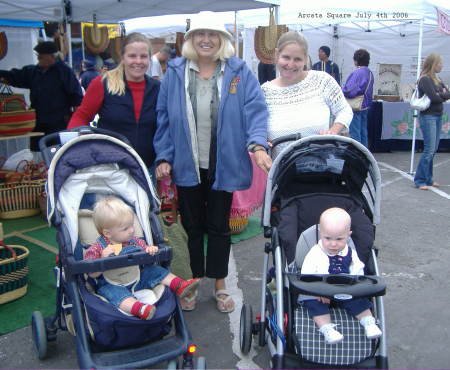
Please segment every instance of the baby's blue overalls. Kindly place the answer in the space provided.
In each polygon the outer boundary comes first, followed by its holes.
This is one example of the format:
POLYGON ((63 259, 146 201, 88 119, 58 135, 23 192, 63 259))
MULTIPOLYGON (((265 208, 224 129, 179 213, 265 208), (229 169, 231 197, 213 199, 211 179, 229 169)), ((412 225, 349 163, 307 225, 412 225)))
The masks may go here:
MULTIPOLYGON (((133 288, 133 284, 124 286, 111 284, 106 281, 102 275, 96 279, 98 294, 107 299, 110 303, 116 307, 118 307, 123 300, 130 297, 136 298, 132 292, 144 289, 152 289, 161 282, 164 278, 168 276, 169 272, 165 269, 157 265, 149 264, 150 265, 145 265, 138 281, 133 288)), ((136 245, 134 239, 132 239, 129 246, 123 247, 119 255, 128 254, 136 252, 142 252, 142 248, 136 245)), ((108 247, 103 237, 100 237, 96 240, 101 244, 103 248, 108 247)))

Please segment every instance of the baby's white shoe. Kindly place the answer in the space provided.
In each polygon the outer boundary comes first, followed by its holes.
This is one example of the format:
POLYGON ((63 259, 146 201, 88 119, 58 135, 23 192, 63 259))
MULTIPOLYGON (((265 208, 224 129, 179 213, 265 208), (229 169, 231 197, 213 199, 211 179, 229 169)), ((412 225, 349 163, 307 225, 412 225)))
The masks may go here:
POLYGON ((334 344, 341 342, 344 338, 344 336, 336 330, 333 328, 337 327, 337 325, 332 323, 324 325, 319 329, 319 331, 324 337, 327 343, 331 345, 334 344))
POLYGON ((360 320, 360 324, 365 328, 365 333, 367 338, 370 339, 374 339, 378 338, 382 336, 382 332, 377 325, 376 322, 375 318, 371 316, 365 316, 360 320))

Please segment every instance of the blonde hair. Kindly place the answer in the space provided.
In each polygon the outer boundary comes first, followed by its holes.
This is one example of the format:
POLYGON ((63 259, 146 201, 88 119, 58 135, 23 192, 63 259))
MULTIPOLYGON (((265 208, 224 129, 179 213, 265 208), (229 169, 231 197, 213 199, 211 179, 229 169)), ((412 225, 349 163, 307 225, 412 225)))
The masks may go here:
POLYGON ((133 209, 120 199, 114 196, 110 196, 99 199, 95 204, 93 210, 92 218, 95 226, 99 234, 103 236, 103 230, 109 230, 113 227, 117 225, 122 221, 124 217, 130 214, 134 215, 133 209))
MULTIPOLYGON (((109 93, 114 95, 116 94, 120 96, 125 94, 124 71, 124 67, 123 63, 120 63, 119 66, 112 70, 107 72, 103 76, 103 80, 107 80, 107 88, 109 93)), ((121 40, 120 47, 120 51, 122 59, 125 54, 126 46, 132 43, 139 42, 143 42, 148 44, 149 50, 149 58, 152 54, 152 48, 150 40, 145 36, 138 32, 133 32, 126 36, 121 40)))
POLYGON ((427 56, 423 64, 420 76, 426 75, 427 76, 431 79, 438 85, 442 83, 442 81, 435 75, 435 71, 434 71, 436 64, 442 61, 442 57, 438 54, 432 53, 427 56))
MULTIPOLYGON (((301 33, 297 31, 289 31, 281 35, 277 43, 277 51, 278 57, 285 46, 295 43, 303 49, 305 56, 305 61, 307 64, 308 60, 308 43, 304 35, 301 33)), ((275 60, 275 66, 277 62, 277 57, 275 60)))
MULTIPOLYGON (((233 46, 228 38, 219 31, 214 31, 218 33, 220 44, 219 50, 213 55, 212 60, 216 60, 220 59, 221 61, 225 61, 234 55, 235 51, 233 46)), ((185 58, 190 60, 197 61, 198 59, 198 55, 195 49, 193 41, 194 35, 197 31, 195 31, 186 39, 182 49, 182 54, 185 58)))

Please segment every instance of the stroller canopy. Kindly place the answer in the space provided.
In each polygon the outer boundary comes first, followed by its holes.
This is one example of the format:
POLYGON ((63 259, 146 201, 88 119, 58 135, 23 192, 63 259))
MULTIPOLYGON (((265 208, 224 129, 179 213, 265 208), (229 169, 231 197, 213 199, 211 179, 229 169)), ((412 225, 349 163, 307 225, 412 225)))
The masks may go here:
POLYGON ((368 149, 355 140, 343 136, 327 135, 318 135, 304 138, 290 144, 280 153, 274 161, 268 175, 264 204, 262 226, 270 226, 271 207, 275 199, 280 198, 287 184, 291 184, 296 181, 300 183, 305 179, 318 178, 329 178, 336 179, 345 187, 347 192, 361 201, 365 206, 366 213, 371 219, 374 226, 378 225, 380 218, 381 192, 381 178, 378 166, 376 161, 368 149))

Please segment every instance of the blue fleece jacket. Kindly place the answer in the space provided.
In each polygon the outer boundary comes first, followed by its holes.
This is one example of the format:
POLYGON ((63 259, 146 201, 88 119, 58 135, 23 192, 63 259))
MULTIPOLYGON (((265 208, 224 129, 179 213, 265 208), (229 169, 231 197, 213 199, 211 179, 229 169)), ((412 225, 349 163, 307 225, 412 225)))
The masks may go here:
MULTIPOLYGON (((248 189, 251 185, 253 172, 252 165, 247 149, 250 144, 259 144, 267 148, 267 107, 258 80, 254 74, 243 61, 235 57, 231 57, 227 60, 224 72, 218 118, 217 129, 217 157, 214 190, 220 190, 231 191, 248 189), (231 88, 234 84, 237 89, 231 88)), ((172 167, 174 184, 181 186, 194 186, 198 184, 198 179, 194 161, 192 157, 192 146, 186 110, 185 85, 184 81, 186 61, 184 57, 169 62, 161 87, 157 105, 157 129, 154 139, 154 146, 157 157, 154 163, 158 164, 165 159, 172 167)))

